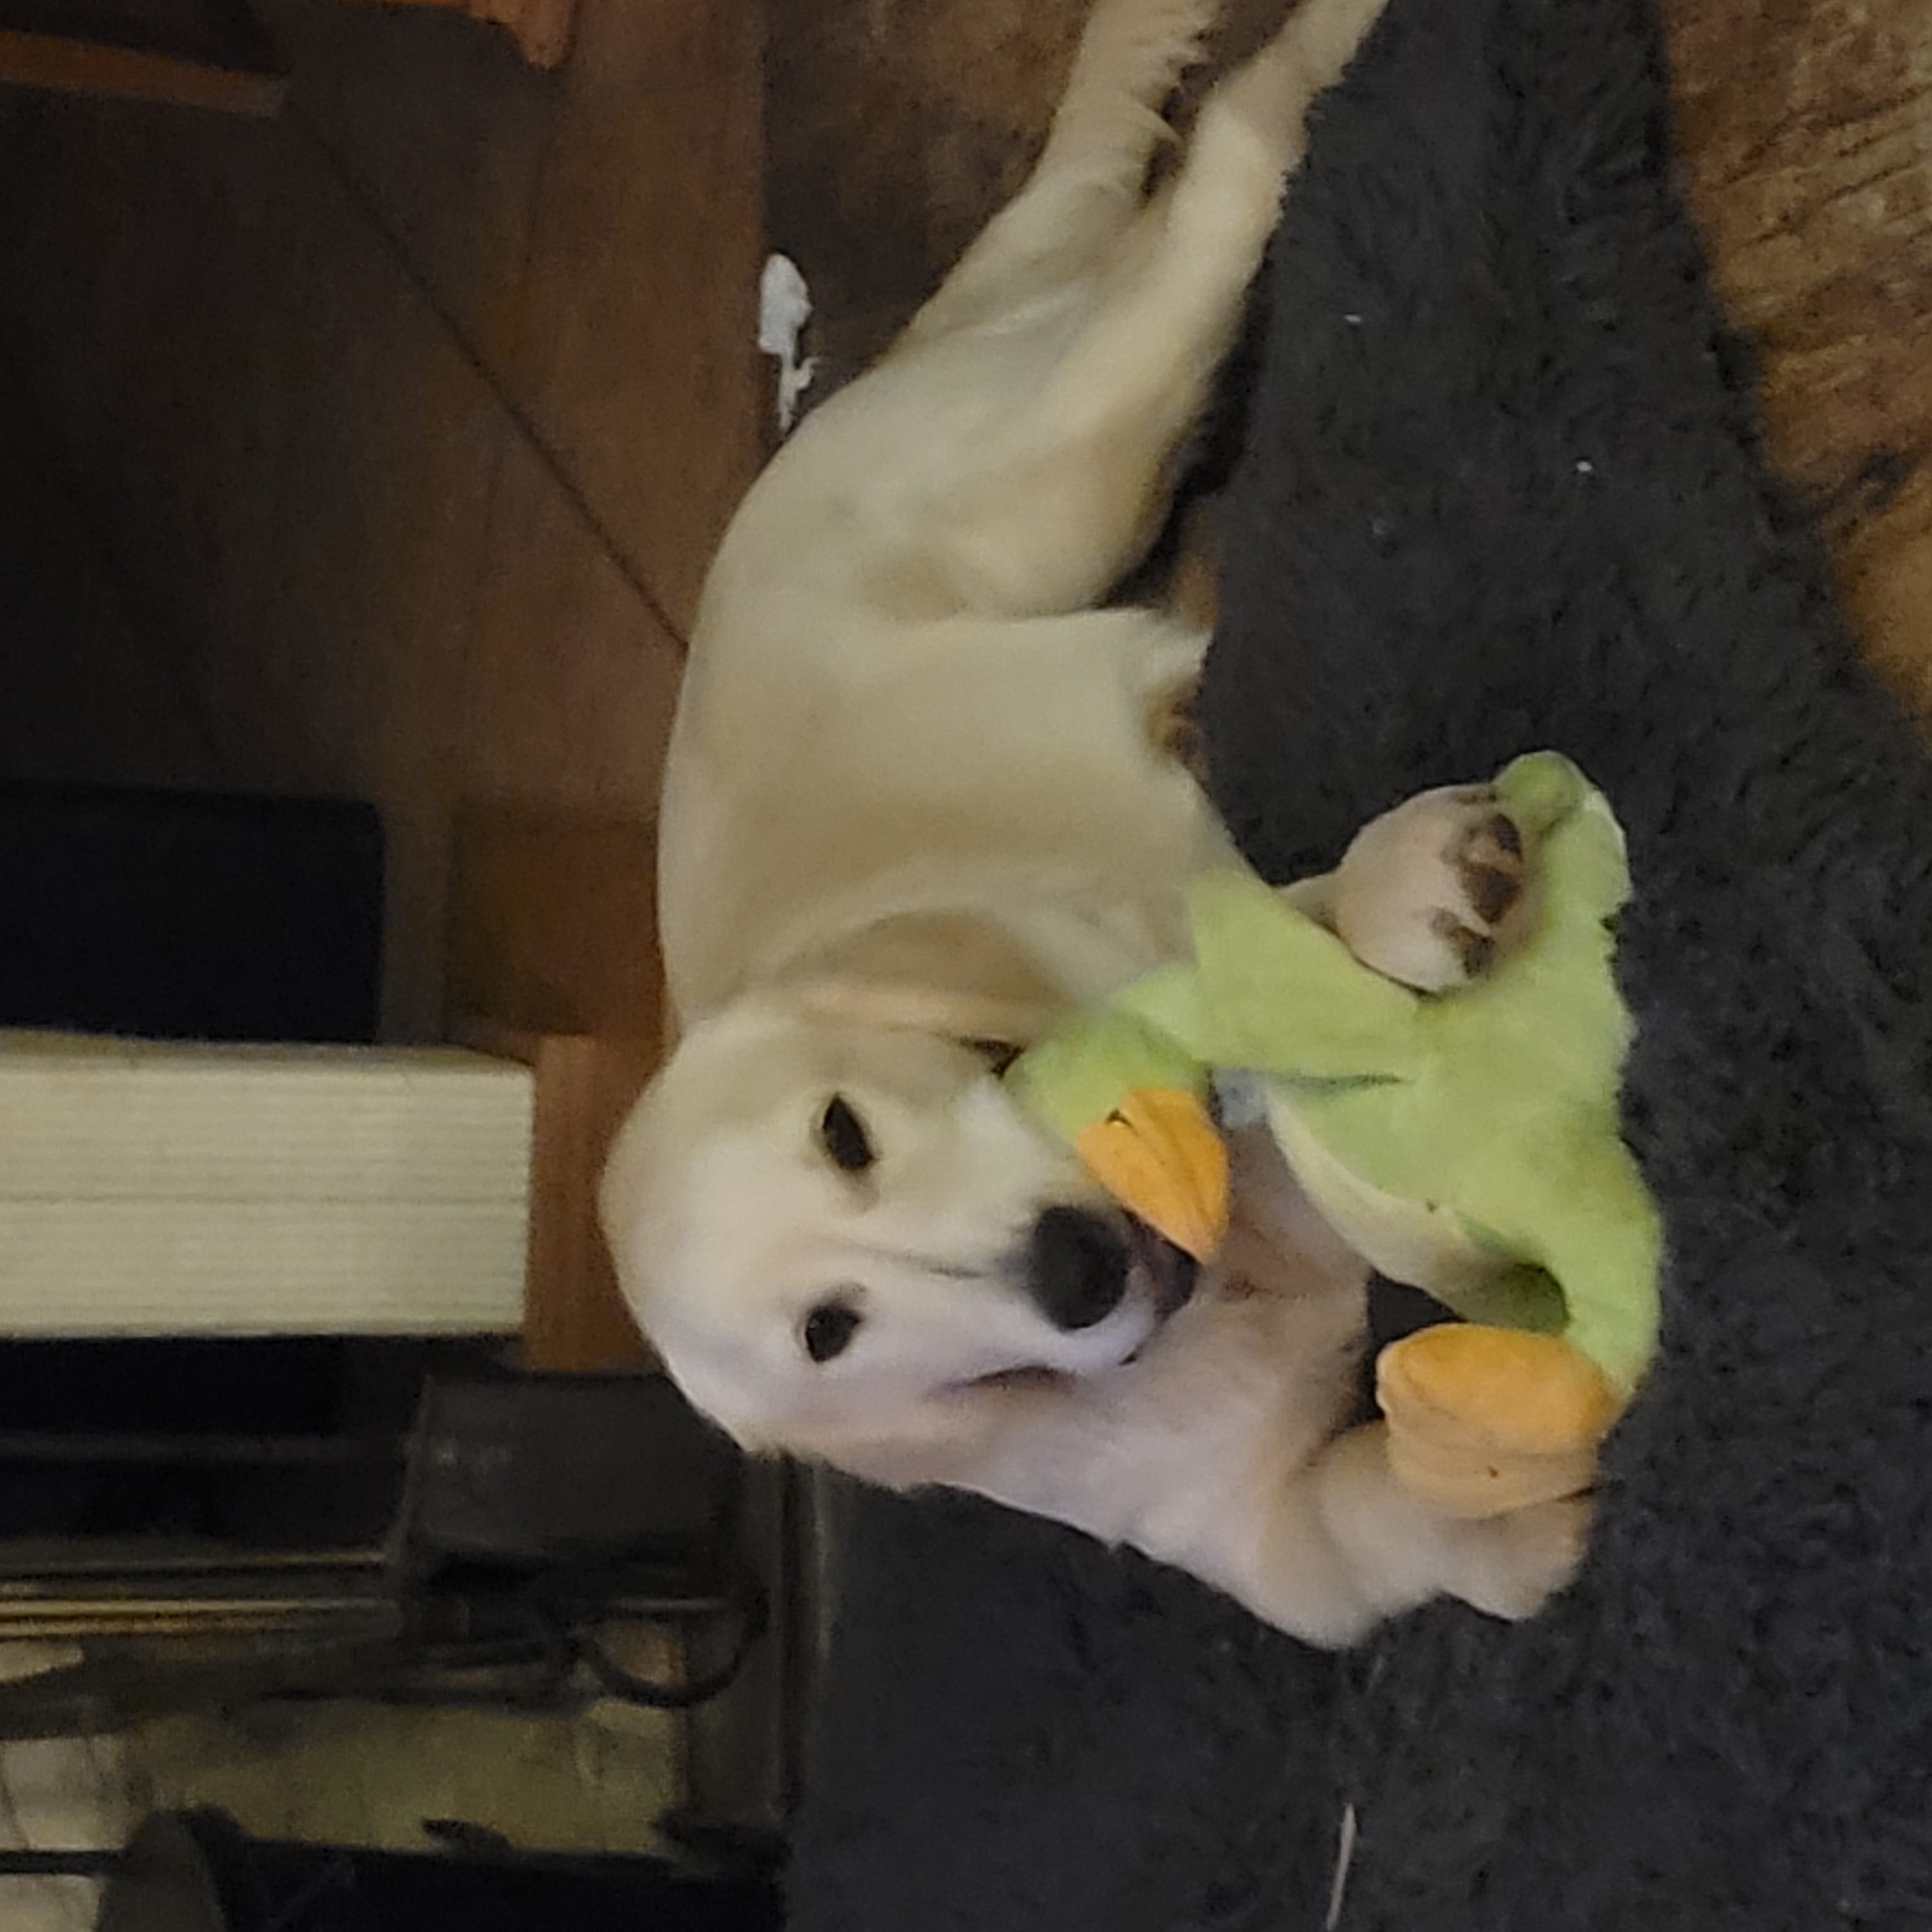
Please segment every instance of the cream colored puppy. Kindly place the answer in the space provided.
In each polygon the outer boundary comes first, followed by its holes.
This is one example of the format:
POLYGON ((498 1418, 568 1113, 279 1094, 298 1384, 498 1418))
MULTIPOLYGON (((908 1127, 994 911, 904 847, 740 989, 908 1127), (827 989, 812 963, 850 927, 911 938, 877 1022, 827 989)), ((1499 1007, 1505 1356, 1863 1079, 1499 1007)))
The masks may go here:
MULTIPOLYGON (((621 1136, 605 1178, 604 1215, 622 1282, 646 1331, 692 1401, 748 1446, 817 1457, 880 1483, 966 1487, 1182 1566, 1304 1639, 1346 1642, 1383 1616, 1446 1592, 1505 1616, 1530 1612, 1574 1564, 1582 1518, 1568 1504, 1473 1523, 1433 1514, 1390 1477, 1379 1427, 1342 1431, 1363 1324, 1366 1269, 1313 1217, 1264 1139, 1238 1137, 1236 1237, 1210 1279, 1121 1212, 1012 1106, 986 1060, 1180 950, 1187 882, 1234 854, 1196 783, 1154 743, 1149 715, 1197 672, 1205 638, 1150 609, 1100 607, 1162 520, 1176 458, 1233 337, 1314 101, 1352 57, 1382 0, 1306 0, 1273 43, 1210 94, 1180 166, 1151 198, 1144 190, 1166 100, 1216 10, 1208 0, 1102 0, 1034 172, 880 364, 812 416, 740 508, 706 582, 667 772, 661 832, 661 928, 680 1042, 621 1136)), ((1372 826, 1314 896, 1367 963, 1414 985, 1453 987, 1490 942, 1496 812, 1480 793, 1430 794, 1372 826)))

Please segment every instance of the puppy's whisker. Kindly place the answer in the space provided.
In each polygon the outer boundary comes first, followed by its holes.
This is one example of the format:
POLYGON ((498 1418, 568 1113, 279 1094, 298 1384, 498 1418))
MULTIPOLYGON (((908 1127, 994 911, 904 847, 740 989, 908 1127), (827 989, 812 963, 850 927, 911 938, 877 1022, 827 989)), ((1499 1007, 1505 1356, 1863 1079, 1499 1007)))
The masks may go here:
POLYGON ((893 1258, 910 1264, 942 1279, 966 1282, 989 1282, 999 1279, 1001 1270, 995 1266, 956 1264, 909 1252, 902 1252, 893 1258))

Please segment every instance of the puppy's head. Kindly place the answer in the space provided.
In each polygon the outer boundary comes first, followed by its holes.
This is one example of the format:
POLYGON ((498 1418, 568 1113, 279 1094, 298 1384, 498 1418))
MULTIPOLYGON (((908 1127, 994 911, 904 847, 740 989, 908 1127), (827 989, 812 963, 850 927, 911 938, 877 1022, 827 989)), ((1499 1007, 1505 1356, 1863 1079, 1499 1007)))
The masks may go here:
POLYGON ((1084 1377, 1121 1365, 1142 1346, 1192 1283, 1186 1258, 1108 1204, 1072 1160, 1018 1112, 981 1052, 940 1031, 833 1009, 808 998, 764 998, 736 1004, 689 1032, 642 1100, 613 1150, 602 1194, 604 1223, 623 1288, 644 1330, 691 1400, 748 1446, 826 1456, 940 1439, 976 1388, 1028 1372, 1084 1377))

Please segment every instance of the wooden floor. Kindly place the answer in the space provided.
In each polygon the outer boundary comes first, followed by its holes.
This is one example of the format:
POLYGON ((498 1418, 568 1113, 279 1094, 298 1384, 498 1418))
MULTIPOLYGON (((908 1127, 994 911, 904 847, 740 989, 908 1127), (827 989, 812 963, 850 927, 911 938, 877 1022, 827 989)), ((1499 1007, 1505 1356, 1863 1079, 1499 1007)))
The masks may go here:
POLYGON ((295 77, 278 121, 0 91, 0 374, 45 445, 99 558, 72 565, 65 634, 56 612, 10 638, 10 703, 0 711, 0 773, 352 793, 382 806, 390 836, 388 1030, 405 1039, 440 1032, 450 838, 464 811, 502 807, 649 821, 692 601, 711 544, 755 463, 763 368, 754 344, 760 214, 757 8, 584 0, 573 58, 555 74, 525 68, 506 34, 450 14, 259 0, 295 77), (79 586, 116 586, 118 608, 82 608, 79 586))

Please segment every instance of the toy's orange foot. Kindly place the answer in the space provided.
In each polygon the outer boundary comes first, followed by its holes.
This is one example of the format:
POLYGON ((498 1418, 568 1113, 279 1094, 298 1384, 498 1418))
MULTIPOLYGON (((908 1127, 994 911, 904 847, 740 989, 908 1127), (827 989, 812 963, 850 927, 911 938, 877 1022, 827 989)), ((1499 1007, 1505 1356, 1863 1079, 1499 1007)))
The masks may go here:
POLYGON ((1614 1390, 1595 1363, 1560 1337, 1466 1323, 1448 1323, 1420 1330, 1387 1347, 1377 1360, 1377 1395, 1388 1424, 1390 1463, 1410 1492, 1448 1514, 1477 1520, 1580 1493, 1593 1483, 1598 1448, 1621 1406, 1614 1390))

